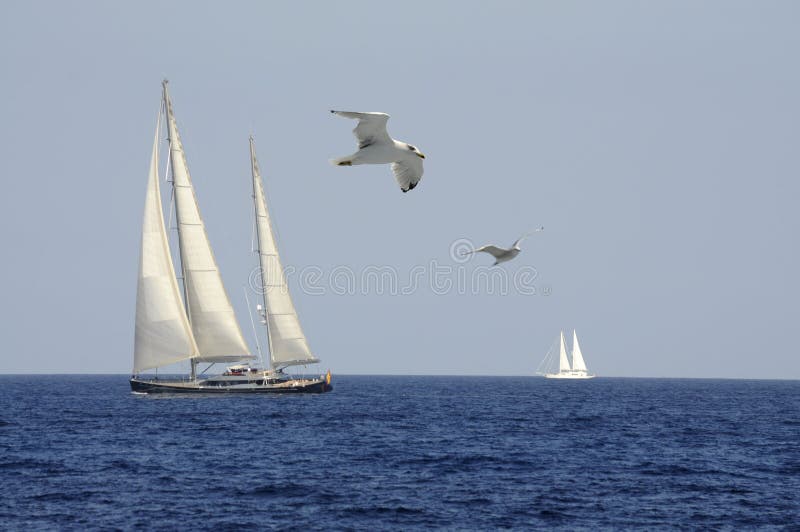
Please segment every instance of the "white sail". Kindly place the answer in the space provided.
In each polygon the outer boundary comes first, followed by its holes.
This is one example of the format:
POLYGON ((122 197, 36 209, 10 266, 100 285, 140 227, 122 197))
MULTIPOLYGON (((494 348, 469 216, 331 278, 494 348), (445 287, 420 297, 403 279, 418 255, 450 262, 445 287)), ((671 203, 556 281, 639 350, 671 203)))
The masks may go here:
POLYGON ((559 372, 570 372, 570 365, 567 356, 564 335, 562 330, 560 336, 560 344, 559 367, 559 372))
POLYGON ((269 339, 270 355, 273 366, 277 367, 320 362, 312 354, 300 324, 299 319, 289 292, 283 268, 281 263, 267 206, 261 177, 256 157, 254 143, 251 136, 250 144, 254 202, 259 256, 265 310, 269 339))
POLYGON ((183 307, 172 261, 164 221, 160 192, 158 169, 158 147, 159 127, 157 126, 150 165, 143 220, 140 263, 138 276, 134 349, 134 374, 194 357, 199 353, 183 307))
POLYGON ((572 360, 572 364, 573 370, 578 371, 586 372, 587 368, 583 357, 580 348, 575 330, 573 330, 572 360))
POLYGON ((180 253, 188 318, 199 350, 197 361, 210 362, 223 362, 248 358, 253 358, 250 354, 223 283, 213 254, 199 210, 177 127, 166 82, 163 95, 166 108, 171 154, 170 155, 175 198, 176 220, 178 225, 180 253))

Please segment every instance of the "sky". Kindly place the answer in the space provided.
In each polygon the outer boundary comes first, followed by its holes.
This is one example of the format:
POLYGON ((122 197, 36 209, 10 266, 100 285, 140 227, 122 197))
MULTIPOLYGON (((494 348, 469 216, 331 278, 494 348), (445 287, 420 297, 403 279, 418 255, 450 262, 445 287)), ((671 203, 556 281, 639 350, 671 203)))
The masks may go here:
POLYGON ((135 299, 142 213, 150 152, 163 79, 167 77, 198 200, 217 261, 247 340, 255 346, 243 292, 257 261, 251 250, 252 222, 248 135, 254 135, 285 266, 318 280, 289 275, 295 303, 312 350, 334 374, 532 375, 561 330, 577 329, 588 368, 600 376, 800 379, 800 350, 795 340, 800 298, 798 147, 800 143, 800 3, 784 1, 319 2, 72 2, 12 0, 0 3, 0 239, 3 243, 0 373, 130 373, 132 362, 135 299), (334 167, 327 160, 354 152, 353 122, 330 114, 329 109, 387 112, 391 136, 412 143, 427 155, 424 179, 413 192, 402 194, 386 166, 334 167), (524 241, 518 259, 492 269, 486 254, 464 261, 459 252, 471 245, 507 245, 540 224, 546 229, 524 241))

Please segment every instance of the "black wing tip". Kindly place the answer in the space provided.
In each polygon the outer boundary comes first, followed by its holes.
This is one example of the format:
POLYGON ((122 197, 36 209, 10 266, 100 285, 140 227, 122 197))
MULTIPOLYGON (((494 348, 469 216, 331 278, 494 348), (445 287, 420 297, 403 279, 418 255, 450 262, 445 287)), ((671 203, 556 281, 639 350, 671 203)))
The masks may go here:
POLYGON ((330 110, 330 113, 334 114, 338 111, 335 110, 330 110))
POLYGON ((404 193, 406 193, 415 188, 418 184, 418 182, 416 183, 412 183, 407 187, 409 188, 402 188, 401 186, 401 191, 404 193))

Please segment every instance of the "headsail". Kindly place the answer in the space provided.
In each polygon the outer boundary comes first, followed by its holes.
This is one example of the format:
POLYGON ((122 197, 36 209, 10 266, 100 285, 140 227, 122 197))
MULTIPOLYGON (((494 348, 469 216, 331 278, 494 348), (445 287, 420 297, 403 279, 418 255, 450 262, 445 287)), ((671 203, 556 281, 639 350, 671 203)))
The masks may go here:
POLYGON ((158 151, 159 129, 157 124, 150 165, 143 220, 140 263, 138 278, 134 349, 134 375, 149 369, 174 363, 197 356, 198 350, 182 304, 166 233, 161 202, 158 168, 158 151))
POLYGON ((251 136, 250 141, 251 163, 259 258, 262 286, 269 339, 270 355, 273 366, 286 366, 308 364, 319 362, 312 354, 301 327, 293 302, 289 293, 284 271, 281 263, 267 206, 261 176, 256 157, 254 143, 251 136))
POLYGON ((581 352, 577 337, 576 331, 574 329, 573 332, 572 361, 573 366, 573 370, 586 372, 587 368, 581 352))
POLYGON ((570 365, 567 356, 564 335, 562 330, 560 336, 560 344, 559 367, 559 372, 570 372, 570 365))
POLYGON ((176 217, 179 233, 180 249, 188 316, 199 351, 196 361, 221 362, 252 358, 242 333, 220 275, 199 210, 176 123, 166 82, 164 82, 163 95, 166 108, 171 154, 171 165, 175 195, 176 217))

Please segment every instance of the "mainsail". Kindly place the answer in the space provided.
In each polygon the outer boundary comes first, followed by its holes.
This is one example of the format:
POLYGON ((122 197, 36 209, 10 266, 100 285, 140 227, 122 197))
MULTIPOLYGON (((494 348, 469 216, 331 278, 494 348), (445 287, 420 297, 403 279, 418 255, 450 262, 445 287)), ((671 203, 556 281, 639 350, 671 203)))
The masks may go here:
POLYGON ((199 351, 196 361, 209 362, 223 362, 254 357, 250 354, 223 283, 208 240, 204 224, 199 211, 184 152, 178 131, 166 82, 164 82, 163 96, 166 109, 170 146, 170 157, 175 197, 176 220, 178 226, 181 263, 184 282, 184 293, 189 320, 199 351))
POLYGON ((573 332, 572 361, 573 370, 578 371, 587 372, 587 368, 583 357, 580 348, 577 337, 576 331, 574 329, 573 332))
POLYGON ((198 350, 183 307, 173 265, 165 226, 161 201, 158 170, 158 151, 159 129, 157 124, 150 165, 143 220, 140 263, 138 276, 134 349, 134 374, 153 368, 170 364, 197 356, 198 350))
POLYGON ((559 372, 570 372, 570 365, 567 356, 564 335, 562 330, 560 336, 560 344, 559 367, 559 372))
POLYGON ((267 326, 271 361, 273 366, 280 367, 315 363, 320 361, 312 355, 299 321, 298 316, 289 292, 283 268, 281 263, 269 214, 266 204, 265 194, 256 156, 254 142, 251 136, 250 141, 251 163, 259 261, 265 310, 265 318, 267 326))

